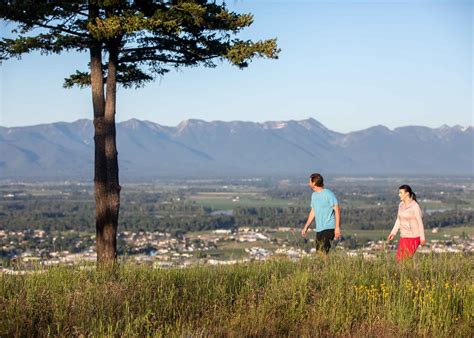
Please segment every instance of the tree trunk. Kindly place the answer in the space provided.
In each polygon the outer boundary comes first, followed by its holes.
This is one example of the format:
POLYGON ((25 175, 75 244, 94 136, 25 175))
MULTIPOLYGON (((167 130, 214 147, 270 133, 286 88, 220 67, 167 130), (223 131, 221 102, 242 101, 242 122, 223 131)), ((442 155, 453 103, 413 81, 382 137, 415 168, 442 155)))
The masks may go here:
POLYGON ((121 188, 119 182, 118 155, 116 143, 116 127, 115 123, 116 105, 116 80, 118 57, 118 46, 119 42, 115 41, 109 43, 109 56, 106 87, 106 95, 104 121, 104 136, 105 154, 106 174, 107 180, 105 185, 106 220, 101 226, 101 230, 97 237, 97 250, 99 262, 107 262, 114 261, 116 257, 116 241, 118 222, 120 203, 120 192, 121 188), (101 249, 99 253, 99 241, 101 249))
MULTIPOLYGON (((118 218, 118 210, 119 206, 118 193, 114 193, 112 187, 118 187, 119 192, 118 179, 118 169, 116 151, 111 151, 111 138, 115 146, 115 128, 114 115, 110 123, 110 114, 106 114, 106 105, 102 67, 102 46, 100 41, 93 41, 90 47, 91 69, 91 82, 94 116, 94 138, 95 146, 94 169, 95 200, 96 204, 96 243, 97 259, 98 263, 107 263, 114 262, 116 257, 116 238, 118 218), (113 163, 115 163, 115 168, 110 169, 109 167, 114 167, 113 163)), ((94 1, 89 1, 89 18, 91 22, 95 21, 95 18, 99 17, 99 9, 94 1)), ((113 89, 114 93, 113 98, 114 103, 113 108, 115 113, 115 83, 113 89)))

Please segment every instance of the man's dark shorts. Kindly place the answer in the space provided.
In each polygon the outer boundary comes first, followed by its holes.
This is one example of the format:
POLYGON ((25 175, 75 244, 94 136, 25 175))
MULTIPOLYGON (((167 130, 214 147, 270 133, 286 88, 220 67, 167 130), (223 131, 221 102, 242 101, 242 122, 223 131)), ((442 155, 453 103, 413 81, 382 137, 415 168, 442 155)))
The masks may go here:
POLYGON ((331 241, 334 239, 335 235, 335 229, 327 229, 316 233, 316 248, 319 252, 324 250, 326 254, 328 253, 331 247, 331 241))

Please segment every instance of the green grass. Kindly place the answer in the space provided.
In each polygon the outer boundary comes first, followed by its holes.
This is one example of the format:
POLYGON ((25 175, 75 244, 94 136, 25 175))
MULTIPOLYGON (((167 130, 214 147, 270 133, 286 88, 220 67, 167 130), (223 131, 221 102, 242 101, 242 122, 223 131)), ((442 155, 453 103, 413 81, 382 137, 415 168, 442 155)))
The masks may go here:
POLYGON ((62 267, 51 268, 44 273, 35 273, 23 276, 5 275, 0 276, 0 336, 119 336, 349 336, 409 336, 418 335, 442 337, 472 335, 474 289, 472 284, 473 256, 449 255, 416 255, 414 260, 399 265, 389 256, 369 261, 330 254, 328 261, 315 257, 294 262, 283 259, 220 267, 195 267, 184 269, 155 270, 142 266, 123 264, 113 271, 62 267))

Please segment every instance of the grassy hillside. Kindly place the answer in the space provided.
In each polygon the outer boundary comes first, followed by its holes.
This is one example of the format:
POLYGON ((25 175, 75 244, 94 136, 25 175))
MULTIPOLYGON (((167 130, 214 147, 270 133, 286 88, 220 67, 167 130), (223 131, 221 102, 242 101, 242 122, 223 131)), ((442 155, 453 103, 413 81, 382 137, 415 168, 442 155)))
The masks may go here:
POLYGON ((445 336, 470 336, 473 330, 474 292, 472 281, 474 263, 473 256, 449 255, 419 256, 403 265, 396 264, 392 256, 369 260, 333 255, 326 261, 318 256, 295 262, 283 259, 221 267, 202 266, 183 269, 157 270, 142 266, 124 264, 114 271, 98 271, 93 267, 54 267, 45 272, 25 275, 0 275, 0 336, 94 335, 161 336, 344 336, 351 334, 362 336, 393 336, 408 335, 445 336))

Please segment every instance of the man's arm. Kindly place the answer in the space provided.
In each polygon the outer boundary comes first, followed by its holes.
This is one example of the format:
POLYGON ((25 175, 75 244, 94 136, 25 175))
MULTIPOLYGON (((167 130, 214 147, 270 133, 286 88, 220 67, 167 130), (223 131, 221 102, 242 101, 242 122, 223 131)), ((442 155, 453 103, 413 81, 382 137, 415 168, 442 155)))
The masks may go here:
POLYGON ((308 217, 307 221, 304 227, 301 232, 302 236, 305 237, 309 227, 313 221, 315 217, 314 210, 312 207, 308 217))
POLYGON ((334 205, 333 209, 335 213, 335 238, 336 240, 341 238, 340 217, 340 208, 338 204, 334 205))

